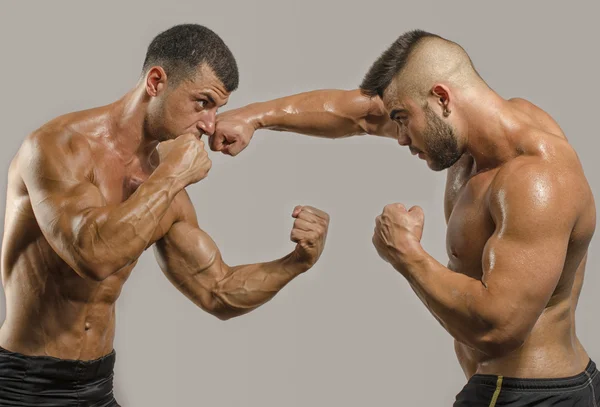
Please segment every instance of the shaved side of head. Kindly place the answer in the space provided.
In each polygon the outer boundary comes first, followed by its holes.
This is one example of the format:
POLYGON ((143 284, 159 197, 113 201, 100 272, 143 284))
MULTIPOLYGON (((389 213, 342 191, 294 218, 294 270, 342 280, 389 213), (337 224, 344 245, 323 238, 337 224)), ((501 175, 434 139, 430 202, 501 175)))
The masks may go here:
POLYGON ((463 89, 478 84, 485 84, 476 71, 470 58, 467 53, 461 46, 438 35, 419 30, 414 30, 403 34, 377 59, 366 74, 360 87, 364 93, 370 96, 378 96, 383 98, 384 93, 389 87, 395 93, 414 98, 418 102, 424 105, 426 97, 431 95, 432 88, 437 82, 456 88, 463 89))

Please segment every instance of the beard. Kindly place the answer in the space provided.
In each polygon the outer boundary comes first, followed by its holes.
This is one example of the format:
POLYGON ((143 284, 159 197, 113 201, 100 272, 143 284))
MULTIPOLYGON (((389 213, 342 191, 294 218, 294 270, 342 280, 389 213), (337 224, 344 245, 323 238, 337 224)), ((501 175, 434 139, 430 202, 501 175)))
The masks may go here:
POLYGON ((423 140, 426 140, 426 153, 429 158, 429 167, 435 171, 440 171, 449 168, 457 162, 462 155, 458 143, 458 139, 453 127, 446 123, 440 118, 435 113, 427 104, 424 108, 427 123, 427 127, 423 134, 423 140))

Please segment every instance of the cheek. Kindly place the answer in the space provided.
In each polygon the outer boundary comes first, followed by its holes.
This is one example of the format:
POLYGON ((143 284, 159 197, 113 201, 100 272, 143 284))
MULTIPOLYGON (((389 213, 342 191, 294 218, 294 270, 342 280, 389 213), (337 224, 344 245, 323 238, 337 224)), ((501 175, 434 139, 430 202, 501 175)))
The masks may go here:
POLYGON ((164 125, 174 131, 183 131, 189 127, 193 122, 195 114, 196 114, 194 110, 193 105, 181 103, 169 103, 163 110, 163 115, 164 125))
POLYGON ((146 121, 149 126, 154 129, 162 127, 163 117, 164 117, 163 106, 160 100, 154 99, 148 105, 146 121))
POLYGON ((196 105, 193 101, 184 101, 173 105, 171 112, 171 117, 175 120, 182 125, 187 126, 197 120, 198 116, 201 115, 196 105))
POLYGON ((425 133, 421 127, 416 124, 411 123, 410 122, 405 132, 410 138, 413 145, 418 148, 422 149, 422 148, 426 142, 426 137, 425 133))

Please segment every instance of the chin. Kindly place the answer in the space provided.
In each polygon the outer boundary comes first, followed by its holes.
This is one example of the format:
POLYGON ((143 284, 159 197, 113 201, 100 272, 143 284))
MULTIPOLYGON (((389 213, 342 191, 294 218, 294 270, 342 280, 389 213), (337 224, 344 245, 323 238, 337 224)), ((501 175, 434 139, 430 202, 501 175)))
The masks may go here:
POLYGON ((446 170, 448 167, 435 162, 432 162, 428 160, 426 160, 427 165, 432 171, 439 172, 446 170))
POLYGON ((163 142, 171 140, 173 140, 178 136, 172 136, 174 135, 165 132, 161 132, 163 133, 158 134, 156 138, 159 142, 163 142))

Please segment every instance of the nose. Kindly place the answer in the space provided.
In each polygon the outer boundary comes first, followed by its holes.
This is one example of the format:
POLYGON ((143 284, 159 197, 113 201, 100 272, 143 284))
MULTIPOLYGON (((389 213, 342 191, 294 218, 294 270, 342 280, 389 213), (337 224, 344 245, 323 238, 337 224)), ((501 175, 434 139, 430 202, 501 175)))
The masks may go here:
POLYGON ((211 110, 205 113, 207 114, 197 123, 197 128, 207 135, 212 136, 215 130, 215 124, 216 116, 215 112, 211 110))
POLYGON ((411 144, 411 140, 408 136, 404 134, 400 134, 398 138, 398 143, 402 146, 406 146, 411 144))

